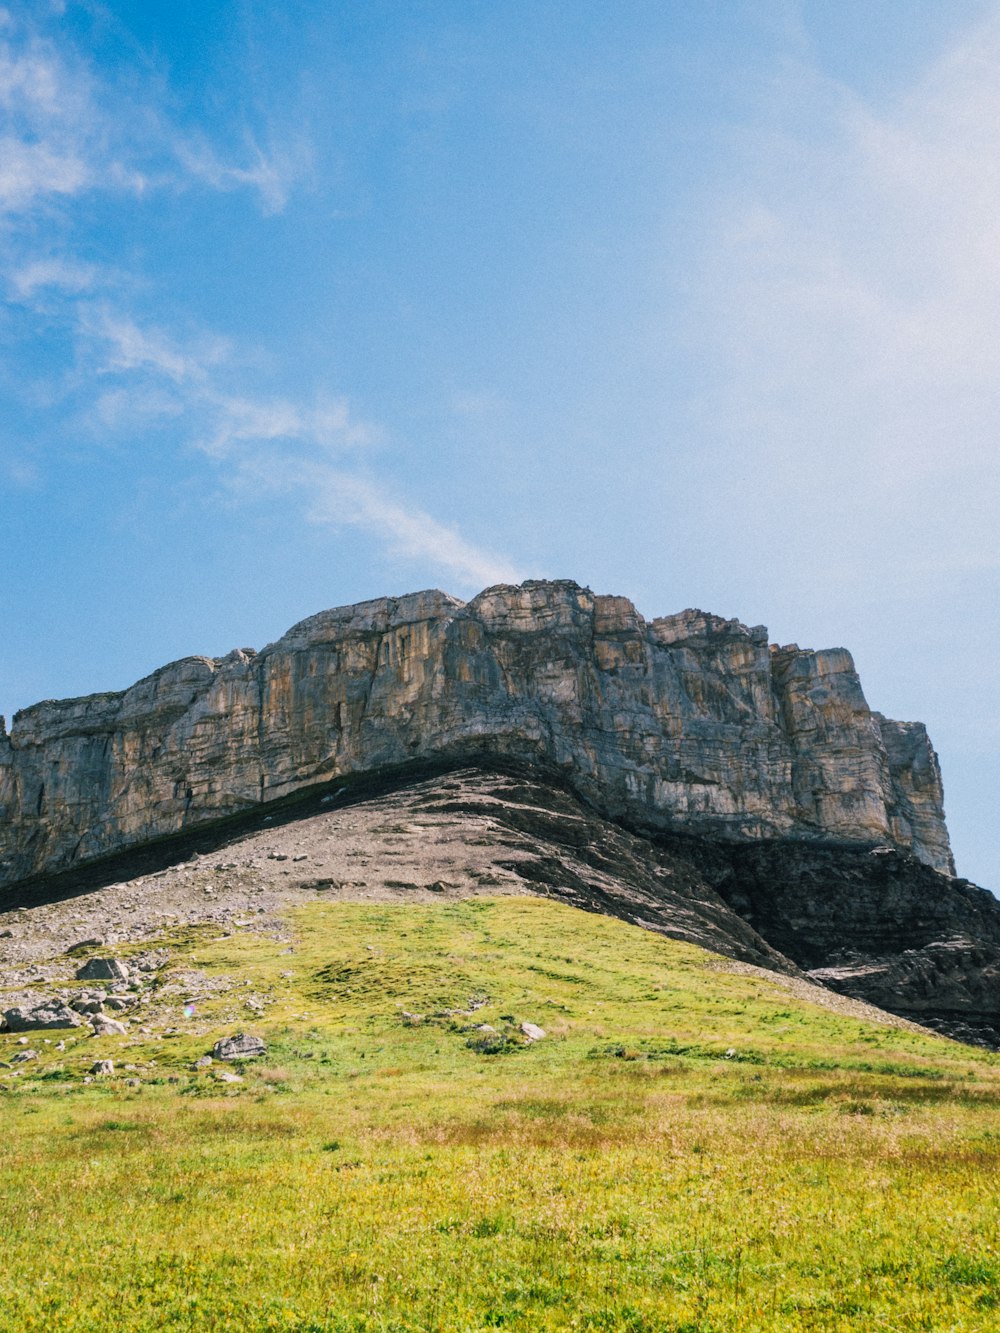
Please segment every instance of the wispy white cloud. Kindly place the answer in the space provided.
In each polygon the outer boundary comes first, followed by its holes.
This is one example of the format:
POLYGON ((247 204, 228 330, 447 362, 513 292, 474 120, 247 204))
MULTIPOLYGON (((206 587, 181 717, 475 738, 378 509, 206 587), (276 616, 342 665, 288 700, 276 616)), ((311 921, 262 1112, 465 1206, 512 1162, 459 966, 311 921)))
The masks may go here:
POLYGON ((46 197, 73 195, 88 187, 93 177, 91 138, 95 116, 89 81, 84 72, 61 57, 53 46, 29 31, 19 41, 11 15, 0 29, 0 211, 9 214, 29 209, 46 197))
POLYGON ((172 144, 174 154, 188 175, 217 190, 227 192, 246 188, 257 192, 263 212, 267 215, 281 213, 286 207, 291 189, 307 169, 309 158, 308 146, 302 138, 265 152, 251 135, 247 135, 243 161, 226 161, 205 139, 193 139, 175 134, 172 144))
POLYGON ((874 558, 912 574, 923 559, 937 570, 948 561, 971 567, 998 561, 996 542, 974 522, 1000 504, 1000 169, 996 127, 1000 122, 1000 9, 960 37, 927 74, 890 104, 875 104, 812 68, 787 69, 773 98, 788 114, 741 139, 737 180, 724 191, 697 288, 703 352, 717 372, 699 425, 723 442, 714 464, 719 482, 744 488, 750 474, 763 522, 789 523, 790 511, 809 512, 817 559, 827 558, 839 523, 839 560, 859 568, 874 558))
MULTIPOLYGON (((309 170, 308 140, 295 134, 263 144, 246 131, 238 153, 175 125, 155 100, 139 104, 134 92, 108 86, 46 23, 43 9, 26 20, 0 7, 0 277, 10 299, 51 327, 59 323, 76 345, 77 368, 66 372, 77 420, 104 438, 151 438, 166 429, 176 446, 201 452, 233 490, 282 495, 312 522, 364 529, 396 556, 436 565, 468 586, 515 576, 508 563, 481 550, 453 529, 397 497, 358 462, 383 440, 377 425, 359 418, 345 398, 328 392, 308 401, 259 393, 227 340, 207 334, 191 335, 135 317, 127 298, 136 278, 73 256, 73 203, 87 192, 110 192, 139 200, 155 190, 202 187, 221 192, 248 191, 266 215, 284 210, 294 184, 309 170)), ((23 460, 5 466, 7 479, 19 485, 33 484, 38 472, 23 460)))
POLYGON ((42 6, 28 19, 0 9, 0 212, 10 218, 29 216, 46 203, 71 198, 91 190, 140 195, 152 189, 185 188, 197 183, 219 191, 249 190, 257 195, 263 213, 282 212, 294 184, 308 167, 308 146, 302 133, 265 150, 247 131, 243 153, 231 159, 205 137, 196 139, 172 123, 169 114, 154 101, 136 102, 136 94, 103 82, 45 20, 59 14, 42 6))
POLYGON ((392 498, 367 478, 332 469, 310 468, 305 477, 312 497, 307 513, 311 521, 356 527, 372 534, 385 543, 391 553, 407 559, 429 562, 453 576, 463 585, 480 589, 495 583, 518 583, 523 576, 512 563, 465 540, 457 530, 436 520, 421 510, 392 498))
POLYGON ((215 462, 220 476, 234 494, 258 500, 262 492, 287 498, 314 524, 361 529, 377 539, 390 555, 438 567, 466 588, 519 580, 512 563, 468 541, 455 529, 395 495, 384 482, 348 463, 382 439, 378 426, 357 417, 345 398, 323 397, 312 404, 228 392, 220 386, 229 370, 227 345, 207 338, 191 349, 159 330, 145 328, 99 307, 84 321, 85 335, 104 348, 98 364, 104 374, 119 377, 120 385, 99 395, 92 417, 105 430, 126 430, 136 425, 185 420, 187 440, 215 462))
POLYGON ((355 419, 345 399, 325 399, 307 408, 283 399, 262 400, 212 392, 205 396, 205 404, 214 411, 215 419, 212 433, 201 441, 201 446, 213 456, 223 457, 243 441, 298 441, 336 452, 371 445, 379 436, 378 430, 370 423, 355 419))
POLYGON ((91 181, 88 163, 68 145, 64 147, 46 142, 27 142, 9 134, 0 137, 0 209, 8 213, 23 210, 41 197, 77 194, 91 181))
MULTIPOLYGON (((230 392, 219 386, 232 366, 233 350, 227 339, 204 335, 185 341, 160 328, 142 325, 101 301, 77 307, 79 333, 96 350, 96 367, 99 375, 137 375, 136 384, 145 389, 166 379, 176 390, 170 395, 144 393, 141 413, 148 416, 151 403, 160 402, 166 415, 177 415, 179 401, 198 417, 194 442, 202 451, 220 460, 244 443, 299 442, 338 452, 374 444, 380 433, 372 424, 356 419, 345 398, 322 396, 308 407, 281 397, 270 398, 230 392)), ((125 389, 117 389, 103 399, 116 404, 115 413, 122 414, 125 389)))
POLYGON ((127 434, 132 436, 180 419, 186 415, 187 407, 183 397, 173 387, 152 383, 133 383, 112 388, 99 393, 83 416, 83 424, 102 439, 127 434))
POLYGON ((204 337, 191 347, 186 346, 160 329, 139 326, 133 319, 104 304, 83 306, 79 313, 79 325, 82 333, 106 349, 101 370, 107 372, 147 371, 167 378, 178 384, 206 385, 210 369, 227 359, 229 348, 225 339, 204 337))
POLYGON ((306 520, 313 524, 339 529, 350 527, 370 534, 391 557, 439 569, 464 590, 479 590, 494 583, 518 583, 525 575, 508 559, 467 540, 455 527, 441 522, 419 507, 399 496, 391 486, 363 471, 290 451, 250 452, 240 457, 225 477, 234 494, 259 499, 261 495, 290 497, 302 505, 306 520))
POLYGON ((64 257, 32 258, 9 271, 8 278, 12 292, 16 299, 23 301, 44 290, 57 291, 74 295, 90 291, 100 279, 96 266, 79 262, 64 257))

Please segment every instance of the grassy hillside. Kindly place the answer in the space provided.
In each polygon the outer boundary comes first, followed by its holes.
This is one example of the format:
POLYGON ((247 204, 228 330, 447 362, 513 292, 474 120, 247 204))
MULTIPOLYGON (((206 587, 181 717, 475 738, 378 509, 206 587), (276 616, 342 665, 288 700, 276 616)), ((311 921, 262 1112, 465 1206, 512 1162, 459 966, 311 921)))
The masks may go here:
MULTIPOLYGON (((440 1330, 517 1329, 712 1330, 983 1330, 1000 1324, 997 1164, 1000 1153, 1000 1057, 806 1003, 772 980, 723 970, 717 957, 621 923, 539 899, 501 898, 423 905, 316 903, 293 912, 282 938, 184 928, 158 941, 170 953, 152 1000, 126 1037, 30 1036, 39 1058, 0 1072, 1 1331, 54 1330, 440 1330), (241 1066, 192 1067, 218 1037, 240 1029, 266 1038, 267 1057, 241 1066), (97 1058, 114 1059, 115 1076, 82 1081, 97 1058), (541 1026, 546 1038, 528 1044, 521 1023, 541 1026)), ((0 1061, 25 1048, 0 1034, 0 1061)))

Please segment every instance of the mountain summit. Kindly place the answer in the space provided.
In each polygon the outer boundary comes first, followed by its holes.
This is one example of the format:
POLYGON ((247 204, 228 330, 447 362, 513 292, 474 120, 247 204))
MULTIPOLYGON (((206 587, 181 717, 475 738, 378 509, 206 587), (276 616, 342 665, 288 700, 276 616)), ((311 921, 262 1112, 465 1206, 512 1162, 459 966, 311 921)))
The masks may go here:
MULTIPOLYGON (((332 888, 351 899, 444 892, 463 898, 485 884, 549 896, 698 944, 747 964, 810 981, 961 1038, 1000 1048, 1000 902, 953 873, 937 760, 922 724, 894 722, 869 709, 848 652, 769 645, 766 631, 692 610, 646 622, 625 598, 596 595, 572 582, 534 582, 488 589, 466 604, 435 590, 332 610, 311 617, 259 652, 241 648, 218 660, 194 656, 165 667, 123 692, 39 704, 16 715, 10 736, 0 734, 0 912, 64 902, 117 883, 143 920, 168 890, 160 874, 226 846, 232 858, 195 894, 202 915, 248 910, 239 868, 255 838, 285 824, 320 819, 323 845, 340 843, 355 811, 368 843, 319 877, 281 865, 276 883, 306 896, 332 888), (423 808, 446 814, 453 825, 398 846, 380 843, 386 816, 418 829, 423 808), (424 863, 444 837, 451 848, 433 874, 424 863)), ((249 876, 258 890, 267 877, 254 857, 249 876)))
POLYGON ((692 610, 646 622, 625 597, 597 595, 568 580, 492 586, 466 604, 437 590, 376 600, 315 614, 260 652, 239 648, 220 660, 193 656, 166 666, 123 692, 38 704, 15 715, 9 737, 0 728, 0 884, 64 868, 279 799, 314 784, 418 761, 509 758, 553 764, 598 812, 648 831, 696 834, 739 841, 776 837, 891 846, 942 872, 953 873, 937 758, 922 724, 894 722, 869 709, 849 652, 769 645, 766 630, 692 610))

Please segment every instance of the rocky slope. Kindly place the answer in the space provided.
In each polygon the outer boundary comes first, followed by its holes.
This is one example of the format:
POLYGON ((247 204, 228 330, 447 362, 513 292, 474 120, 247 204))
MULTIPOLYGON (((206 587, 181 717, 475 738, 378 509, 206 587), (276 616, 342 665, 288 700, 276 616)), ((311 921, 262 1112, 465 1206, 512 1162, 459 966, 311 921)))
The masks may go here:
MULTIPOLYGON (((715 951, 722 967, 763 969, 801 998, 871 1021, 909 1027, 905 1020, 816 984, 733 911, 694 862, 687 847, 672 851, 597 816, 552 775, 514 765, 501 769, 465 768, 349 792, 314 794, 256 814, 239 829, 200 831, 187 840, 125 853, 79 873, 65 873, 0 893, 0 1010, 17 1030, 120 1021, 141 1026, 140 1031, 175 1033, 185 1003, 197 1005, 207 996, 207 978, 187 971, 151 994, 147 985, 168 959, 170 933, 207 925, 223 932, 249 930, 284 939, 287 909, 310 899, 408 903, 527 893, 552 897, 585 910, 607 914, 715 951), (80 963, 91 954, 112 956, 123 947, 129 955, 134 986, 80 963)), ((241 980, 232 979, 233 994, 240 998, 241 980)), ((244 991, 241 1000, 252 1008, 256 999, 244 991)))
POLYGON ((884 841, 941 871, 953 871, 936 757, 921 724, 893 722, 869 710, 849 653, 769 646, 766 631, 691 610, 647 623, 624 597, 599 596, 568 581, 491 587, 466 604, 437 591, 369 602, 315 615, 260 652, 237 650, 220 660, 191 657, 163 668, 124 692, 39 704, 16 715, 9 737, 0 727, 0 885, 80 864, 147 841, 252 809, 335 778, 433 759, 513 758, 554 764, 597 812, 652 832, 680 831, 734 840, 822 838, 868 846, 884 841))

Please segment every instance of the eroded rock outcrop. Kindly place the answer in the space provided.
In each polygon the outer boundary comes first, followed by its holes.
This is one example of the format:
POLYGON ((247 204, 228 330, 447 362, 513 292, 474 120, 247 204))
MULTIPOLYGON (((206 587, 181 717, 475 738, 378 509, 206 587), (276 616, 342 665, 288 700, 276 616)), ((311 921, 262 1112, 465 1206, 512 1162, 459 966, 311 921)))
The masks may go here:
POLYGON ((767 631, 691 610, 647 623, 624 597, 599 596, 569 581, 491 587, 466 604, 437 590, 330 610, 305 620, 263 651, 237 650, 222 659, 188 658, 165 667, 123 692, 39 704, 16 715, 9 737, 0 729, 0 884, 68 866, 280 798, 308 785, 416 760, 496 755, 555 763, 600 812, 653 831, 678 830, 732 839, 819 837, 861 843, 889 842, 942 871, 953 872, 936 757, 920 724, 894 723, 869 710, 849 653, 769 647, 767 631))
POLYGON ((886 846, 870 849, 785 840, 738 844, 685 838, 679 848, 728 906, 774 947, 823 985, 956 1037, 1000 1049, 1000 903, 991 893, 963 879, 946 877, 909 855, 886 846))

